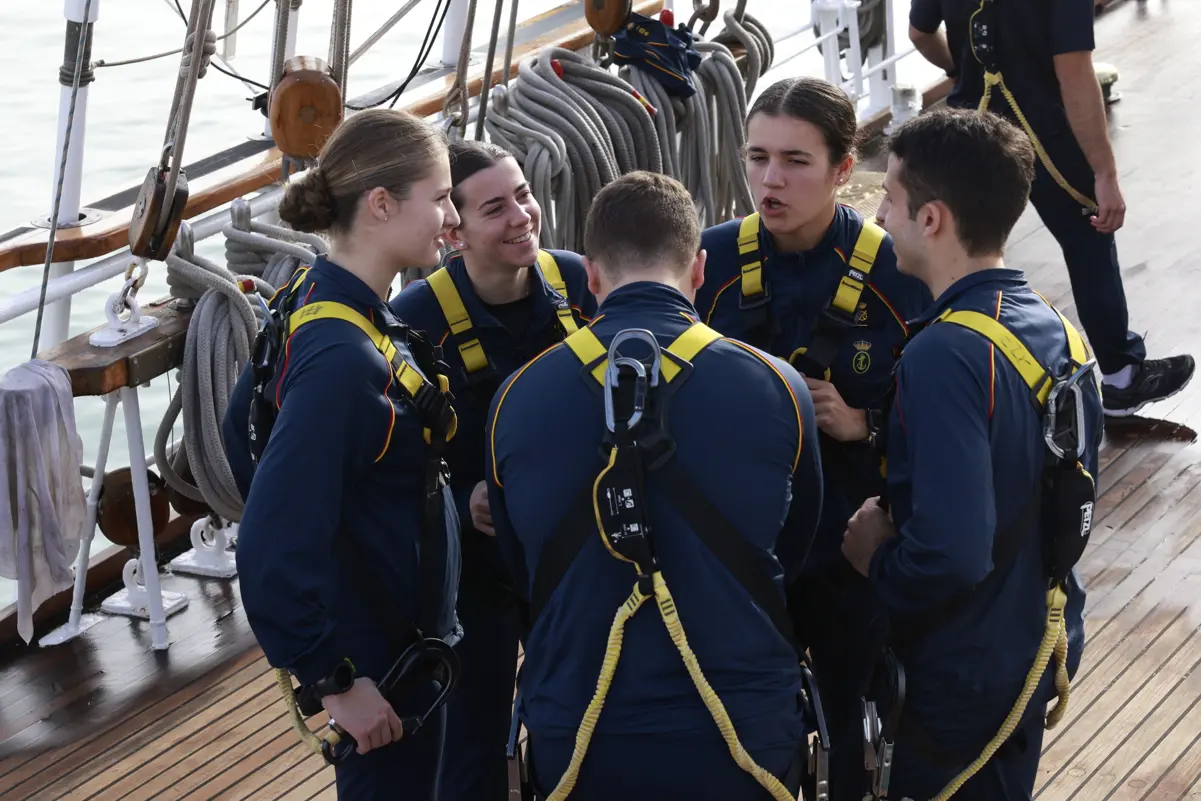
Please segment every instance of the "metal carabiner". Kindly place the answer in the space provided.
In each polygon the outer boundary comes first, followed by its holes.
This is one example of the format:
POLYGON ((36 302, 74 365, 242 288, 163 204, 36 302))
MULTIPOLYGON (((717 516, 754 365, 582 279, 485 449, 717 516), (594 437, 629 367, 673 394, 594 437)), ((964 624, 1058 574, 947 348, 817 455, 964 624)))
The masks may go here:
POLYGON ((1083 455, 1085 442, 1084 434, 1084 402, 1080 384, 1081 380, 1095 369, 1097 360, 1093 359, 1081 366, 1065 380, 1053 385, 1046 402, 1043 429, 1044 441, 1057 458, 1065 458, 1066 452, 1056 441, 1057 408, 1060 397, 1064 392, 1070 392, 1075 406, 1075 427, 1076 459, 1083 455))
POLYGON ((631 430, 636 427, 642 418, 650 388, 657 387, 662 360, 661 351, 657 340, 651 332, 645 329, 627 329, 618 333, 610 343, 608 361, 605 375, 604 392, 606 426, 610 432, 616 433, 616 424, 613 393, 617 389, 621 368, 629 368, 635 372, 635 382, 632 412, 626 424, 626 429, 631 430), (653 352, 649 372, 644 361, 619 355, 619 345, 630 340, 644 341, 653 352))

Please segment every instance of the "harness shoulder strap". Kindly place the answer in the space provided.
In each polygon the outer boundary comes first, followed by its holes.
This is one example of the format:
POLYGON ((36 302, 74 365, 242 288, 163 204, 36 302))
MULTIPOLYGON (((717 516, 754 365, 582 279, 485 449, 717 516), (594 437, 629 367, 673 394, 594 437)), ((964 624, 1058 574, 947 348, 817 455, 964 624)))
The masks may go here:
POLYGON ((473 328, 472 322, 452 277, 444 266, 433 273, 426 279, 434 292, 452 334, 461 340, 458 344, 458 350, 468 374, 475 373, 488 367, 488 361, 478 337, 464 338, 473 328))
POLYGON ((829 379, 829 369, 835 358, 848 330, 856 326, 856 312, 886 233, 882 227, 865 218, 835 291, 815 325, 809 345, 794 352, 789 362, 808 375, 829 379))
POLYGON ((760 214, 756 212, 745 216, 740 223, 738 241, 739 261, 741 280, 741 291, 743 300, 757 296, 766 294, 762 273, 762 265, 759 246, 760 214))
MULTIPOLYGON (((347 322, 360 329, 389 363, 398 384, 420 411, 424 411, 423 398, 431 392, 443 394, 449 391, 448 379, 440 373, 436 373, 437 387, 429 381, 417 367, 405 360, 388 335, 380 331, 365 317, 347 305, 332 301, 320 301, 301 306, 288 317, 289 335, 308 323, 320 319, 335 319, 347 322)), ((448 443, 457 431, 457 416, 453 415, 445 438, 448 443)), ((432 435, 430 427, 426 425, 424 432, 426 442, 430 443, 432 435)))
MULTIPOLYGON (((719 333, 700 322, 695 322, 663 350, 673 357, 661 362, 660 369, 664 379, 670 383, 682 371, 682 363, 688 363, 713 342, 722 338, 719 333)), ((603 385, 608 362, 608 351, 590 328, 584 327, 565 339, 565 343, 597 382, 603 385)))
POLYGON ((838 287, 831 301, 831 305, 852 319, 857 307, 881 245, 886 234, 883 228, 872 221, 865 219, 838 287))
POLYGON ((1022 342, 1000 322, 985 314, 969 310, 953 311, 949 310, 938 317, 938 321, 954 323, 974 331, 989 340, 1010 362, 1019 373, 1031 392, 1037 408, 1042 409, 1050 392, 1053 381, 1049 373, 1022 342))
POLYGON ((565 334, 569 335, 577 331, 578 327, 570 306, 566 284, 562 277, 557 262, 552 254, 545 250, 540 249, 538 253, 537 266, 542 275, 553 290, 564 301, 556 306, 556 315, 565 334))

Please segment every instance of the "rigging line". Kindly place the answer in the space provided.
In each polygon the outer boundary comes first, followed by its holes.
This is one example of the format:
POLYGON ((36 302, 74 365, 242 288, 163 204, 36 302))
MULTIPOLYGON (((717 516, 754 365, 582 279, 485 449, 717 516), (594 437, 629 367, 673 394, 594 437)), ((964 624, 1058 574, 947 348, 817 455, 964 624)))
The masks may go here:
MULTIPOLYGON (((170 51, 124 60, 108 62, 102 59, 93 63, 91 68, 117 67, 146 62, 180 54, 184 51, 182 47, 170 51)), ((264 2, 234 29, 220 36, 216 37, 215 41, 219 42, 235 34, 248 24, 274 0, 264 0, 264 2)), ((232 76, 244 80, 240 76, 232 76)), ((210 66, 217 66, 210 63, 210 66)))
MULTIPOLYGON (((239 80, 250 88, 255 88, 270 91, 270 87, 265 84, 247 78, 243 76, 235 70, 223 68, 211 59, 209 65, 218 72, 235 79, 239 80)), ((174 4, 178 14, 186 26, 188 23, 188 17, 184 12, 179 0, 174 0, 174 4)), ((214 59, 219 58, 214 55, 214 59)))
POLYGON ((49 239, 46 248, 46 258, 42 279, 30 360, 35 359, 38 353, 51 265, 58 227, 67 162, 72 139, 73 125, 77 99, 82 77, 86 37, 90 27, 90 11, 93 0, 85 0, 78 38, 76 58, 63 145, 58 171, 58 177, 50 223, 49 239))
POLYGON ((417 75, 424 63, 428 58, 436 38, 441 29, 451 3, 446 0, 437 0, 434 11, 419 50, 413 67, 409 74, 404 80, 393 92, 374 102, 361 106, 344 103, 345 108, 354 111, 360 111, 381 106, 389 102, 389 108, 394 108, 396 103, 408 86, 417 75))

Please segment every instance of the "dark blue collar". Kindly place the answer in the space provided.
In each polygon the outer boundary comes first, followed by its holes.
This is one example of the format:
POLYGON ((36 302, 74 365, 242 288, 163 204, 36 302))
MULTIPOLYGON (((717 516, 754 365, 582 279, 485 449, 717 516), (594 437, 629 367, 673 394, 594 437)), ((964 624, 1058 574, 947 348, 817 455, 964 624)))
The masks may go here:
POLYGON ((847 228, 854 212, 848 207, 841 204, 837 204, 832 222, 819 242, 813 247, 804 251, 781 252, 776 248, 772 236, 765 226, 761 223, 760 232, 760 247, 765 258, 780 257, 799 257, 804 258, 813 254, 831 250, 836 247, 847 228))
MULTIPOLYGON (((474 325, 478 327, 503 327, 476 293, 462 258, 457 254, 446 261, 446 268, 456 287, 466 310, 474 325)), ((535 264, 531 265, 532 275, 530 296, 533 306, 531 316, 531 330, 539 330, 553 318, 558 304, 568 301, 554 291, 535 264)))
POLYGON ((959 279, 944 291, 925 312, 912 323, 913 326, 920 327, 928 323, 952 305, 955 301, 976 290, 986 287, 990 290, 1010 290, 1027 287, 1028 285, 1024 275, 1020 270, 1005 268, 993 268, 972 273, 959 279))
POLYGON ((698 316, 694 307, 677 288, 653 281, 639 281, 621 286, 609 293, 599 307, 597 313, 598 318, 602 315, 620 317, 650 313, 659 314, 676 317, 682 313, 694 319, 698 316))
POLYGON ((332 294, 339 295, 361 311, 369 309, 373 312, 373 320, 382 331, 401 324, 391 311, 387 304, 361 279, 324 256, 318 256, 313 265, 308 277, 317 284, 319 293, 324 294, 323 289, 332 284, 332 294))

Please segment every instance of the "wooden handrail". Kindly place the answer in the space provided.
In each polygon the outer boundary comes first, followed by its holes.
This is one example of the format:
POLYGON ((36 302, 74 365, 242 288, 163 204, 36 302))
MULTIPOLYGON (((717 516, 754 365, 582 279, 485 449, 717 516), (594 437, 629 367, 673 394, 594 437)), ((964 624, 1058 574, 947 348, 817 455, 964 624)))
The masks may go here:
MULTIPOLYGON (((190 219, 278 181, 282 171, 282 155, 278 149, 272 148, 262 153, 205 176, 190 180, 190 196, 183 218, 190 219)), ((98 221, 82 227, 61 229, 56 234, 54 260, 60 262, 97 258, 117 251, 129 244, 129 225, 132 215, 132 205, 105 215, 98 221)), ((591 44, 593 33, 581 15, 568 24, 549 31, 543 35, 514 47, 510 76, 516 76, 520 60, 548 46, 579 50, 591 44)), ((44 264, 50 231, 38 228, 0 242, 0 272, 21 266, 44 264)), ((441 111, 446 93, 454 83, 454 73, 427 82, 413 91, 413 97, 403 108, 425 118, 441 111)), ((663 0, 643 0, 634 4, 634 11, 647 16, 654 15, 663 8, 663 0)), ((483 67, 471 70, 468 92, 471 97, 477 96, 483 83, 483 67)), ((578 5, 578 0, 573 1, 525 21, 522 27, 528 27, 569 7, 578 5)), ((490 84, 495 85, 503 81, 503 64, 493 70, 490 84)))

